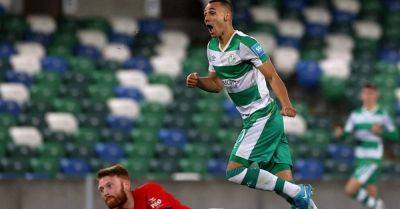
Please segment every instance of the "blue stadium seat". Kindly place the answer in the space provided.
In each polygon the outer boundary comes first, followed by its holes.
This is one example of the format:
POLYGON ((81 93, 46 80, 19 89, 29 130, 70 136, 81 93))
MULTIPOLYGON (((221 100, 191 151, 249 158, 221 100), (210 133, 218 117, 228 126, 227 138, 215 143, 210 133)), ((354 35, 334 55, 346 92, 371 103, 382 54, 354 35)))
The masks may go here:
POLYGON ((209 174, 217 176, 225 176, 227 163, 227 160, 223 158, 212 158, 207 161, 207 170, 209 174))
POLYGON ((16 52, 12 44, 10 43, 1 43, 0 46, 0 58, 8 58, 12 55, 16 53, 16 52))
POLYGON ((85 160, 74 158, 64 158, 60 160, 60 166, 62 173, 66 175, 67 176, 79 177, 83 177, 89 173, 90 169, 90 168, 88 164, 85 160))
POLYGON ((43 180, 50 179, 50 174, 46 173, 25 173, 24 178, 27 180, 43 180))
POLYGON ((400 11, 400 1, 396 0, 384 0, 384 4, 388 10, 395 12, 396 12, 400 11))
POLYGON ((116 131, 121 131, 125 133, 129 133, 134 127, 134 122, 132 119, 125 117, 112 115, 108 115, 106 120, 107 122, 108 127, 116 131))
POLYGON ((30 86, 32 85, 33 81, 33 80, 32 76, 28 74, 23 72, 19 72, 12 70, 8 70, 6 73, 6 80, 9 82, 21 83, 29 87, 30 86))
POLYGON ((100 143, 96 143, 95 148, 95 150, 97 157, 104 161, 115 163, 119 162, 124 156, 124 153, 122 148, 117 143, 109 142, 105 143, 101 142, 100 143))
POLYGON ((182 148, 185 146, 188 140, 186 134, 183 130, 179 129, 160 129, 159 134, 159 139, 161 142, 162 143, 168 146, 172 146, 182 148))
POLYGON ((296 67, 296 71, 298 82, 300 85, 306 88, 313 88, 318 85, 319 82, 322 74, 322 71, 318 63, 319 62, 311 61, 304 61, 304 60, 297 63, 296 67))
POLYGON ((324 173, 324 166, 322 161, 318 159, 297 159, 294 165, 295 175, 295 179, 298 180, 316 180, 321 179, 324 173))
POLYGON ((397 116, 400 116, 400 101, 398 101, 395 105, 395 111, 397 116))
POLYGON ((306 5, 306 2, 303 0, 284 0, 283 3, 283 4, 285 8, 286 9, 294 11, 302 11, 306 5))
POLYGON ((278 36, 278 44, 279 46, 283 46, 292 47, 297 49, 300 48, 300 39, 292 37, 282 36, 278 36))
POLYGON ((144 33, 147 34, 159 34, 164 28, 164 23, 159 19, 153 19, 149 18, 147 19, 143 19, 139 20, 139 30, 144 33))
POLYGON ((334 10, 333 13, 333 21, 337 23, 350 23, 354 21, 357 15, 349 12, 337 10, 334 10))
POLYGON ((114 32, 108 35, 109 42, 112 43, 117 43, 126 45, 131 46, 134 44, 134 38, 131 36, 124 34, 122 34, 114 32))
POLYGON ((379 50, 379 58, 384 61, 396 64, 400 62, 400 51, 397 49, 393 49, 383 48, 379 50))
POLYGON ((132 57, 128 59, 128 60, 124 62, 123 67, 126 69, 136 69, 141 70, 147 74, 150 74, 152 71, 152 67, 149 61, 146 57, 140 56, 135 56, 137 57, 132 57))
POLYGON ((21 108, 18 103, 14 101, 4 100, 0 100, 0 113, 9 113, 15 116, 18 116, 21 112, 21 108))
POLYGON ((41 43, 43 45, 48 45, 50 43, 51 39, 50 35, 30 31, 25 34, 25 40, 27 41, 31 41, 41 43))
POLYGON ((132 87, 127 87, 119 86, 114 88, 114 93, 117 97, 122 98, 130 98, 139 102, 143 100, 143 95, 139 89, 132 87))
POLYGON ((354 158, 353 151, 352 147, 346 145, 338 144, 330 144, 328 147, 328 152, 331 158, 337 161, 349 163, 349 164, 352 163, 354 158))
POLYGON ((61 57, 50 56, 43 58, 41 61, 41 63, 43 70, 47 71, 60 73, 64 73, 68 70, 68 66, 67 61, 63 58, 61 57))
POLYGON ((252 22, 252 17, 250 11, 246 8, 238 8, 236 11, 235 9, 234 22, 248 22, 246 23, 252 22))
POLYGON ((321 38, 325 37, 325 36, 329 31, 329 30, 328 26, 320 24, 312 23, 308 23, 304 26, 306 26, 306 34, 312 37, 317 37, 321 38))
POLYGON ((88 58, 95 60, 99 60, 102 56, 101 52, 96 48, 93 46, 79 45, 74 48, 74 53, 76 56, 80 56, 88 58))
POLYGON ((237 110, 235 105, 230 99, 226 99, 223 103, 223 107, 226 114, 231 118, 236 118, 240 117, 240 113, 237 110))

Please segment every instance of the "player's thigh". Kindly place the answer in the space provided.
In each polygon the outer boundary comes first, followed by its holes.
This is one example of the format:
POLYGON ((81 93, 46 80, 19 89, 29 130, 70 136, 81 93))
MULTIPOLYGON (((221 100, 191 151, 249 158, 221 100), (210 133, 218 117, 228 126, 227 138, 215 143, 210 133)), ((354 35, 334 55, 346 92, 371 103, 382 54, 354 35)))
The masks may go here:
POLYGON ((376 184, 371 184, 366 187, 367 191, 368 194, 373 197, 377 197, 378 191, 376 184))
POLYGON ((346 194, 351 195, 355 194, 359 189, 362 185, 362 183, 358 180, 356 178, 352 177, 353 178, 350 178, 347 182, 345 186, 345 190, 346 194))

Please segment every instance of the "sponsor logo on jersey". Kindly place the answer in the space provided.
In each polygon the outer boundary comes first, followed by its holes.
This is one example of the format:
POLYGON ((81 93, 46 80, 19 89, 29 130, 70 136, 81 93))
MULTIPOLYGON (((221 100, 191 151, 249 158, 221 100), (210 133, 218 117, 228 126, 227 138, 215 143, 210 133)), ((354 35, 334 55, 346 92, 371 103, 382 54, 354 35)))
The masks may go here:
POLYGON ((258 43, 254 44, 251 48, 251 49, 254 53, 260 57, 264 55, 265 55, 265 53, 260 44, 258 43))
POLYGON ((153 197, 149 199, 148 202, 151 208, 154 209, 158 209, 162 206, 162 202, 161 199, 158 199, 154 197, 153 197))
POLYGON ((240 83, 236 80, 225 79, 223 80, 222 81, 225 87, 230 88, 237 88, 239 84, 240 83))

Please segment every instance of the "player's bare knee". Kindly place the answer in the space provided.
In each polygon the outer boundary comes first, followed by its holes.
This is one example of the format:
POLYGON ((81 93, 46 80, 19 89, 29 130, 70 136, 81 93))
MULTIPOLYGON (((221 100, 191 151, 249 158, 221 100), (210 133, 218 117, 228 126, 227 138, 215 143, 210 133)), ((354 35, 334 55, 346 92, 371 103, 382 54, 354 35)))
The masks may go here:
POLYGON ((346 185, 344 189, 345 190, 345 194, 349 196, 353 196, 356 192, 357 190, 351 186, 347 185, 346 185))

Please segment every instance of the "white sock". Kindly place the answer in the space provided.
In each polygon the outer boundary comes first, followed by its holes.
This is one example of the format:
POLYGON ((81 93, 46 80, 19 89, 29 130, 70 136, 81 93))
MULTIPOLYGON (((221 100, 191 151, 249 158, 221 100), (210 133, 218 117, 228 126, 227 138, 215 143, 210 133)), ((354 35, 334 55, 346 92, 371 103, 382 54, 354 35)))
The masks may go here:
POLYGON ((300 190, 300 186, 297 185, 289 182, 287 181, 286 180, 283 188, 283 193, 288 195, 289 197, 293 198, 299 193, 301 189, 300 190))

